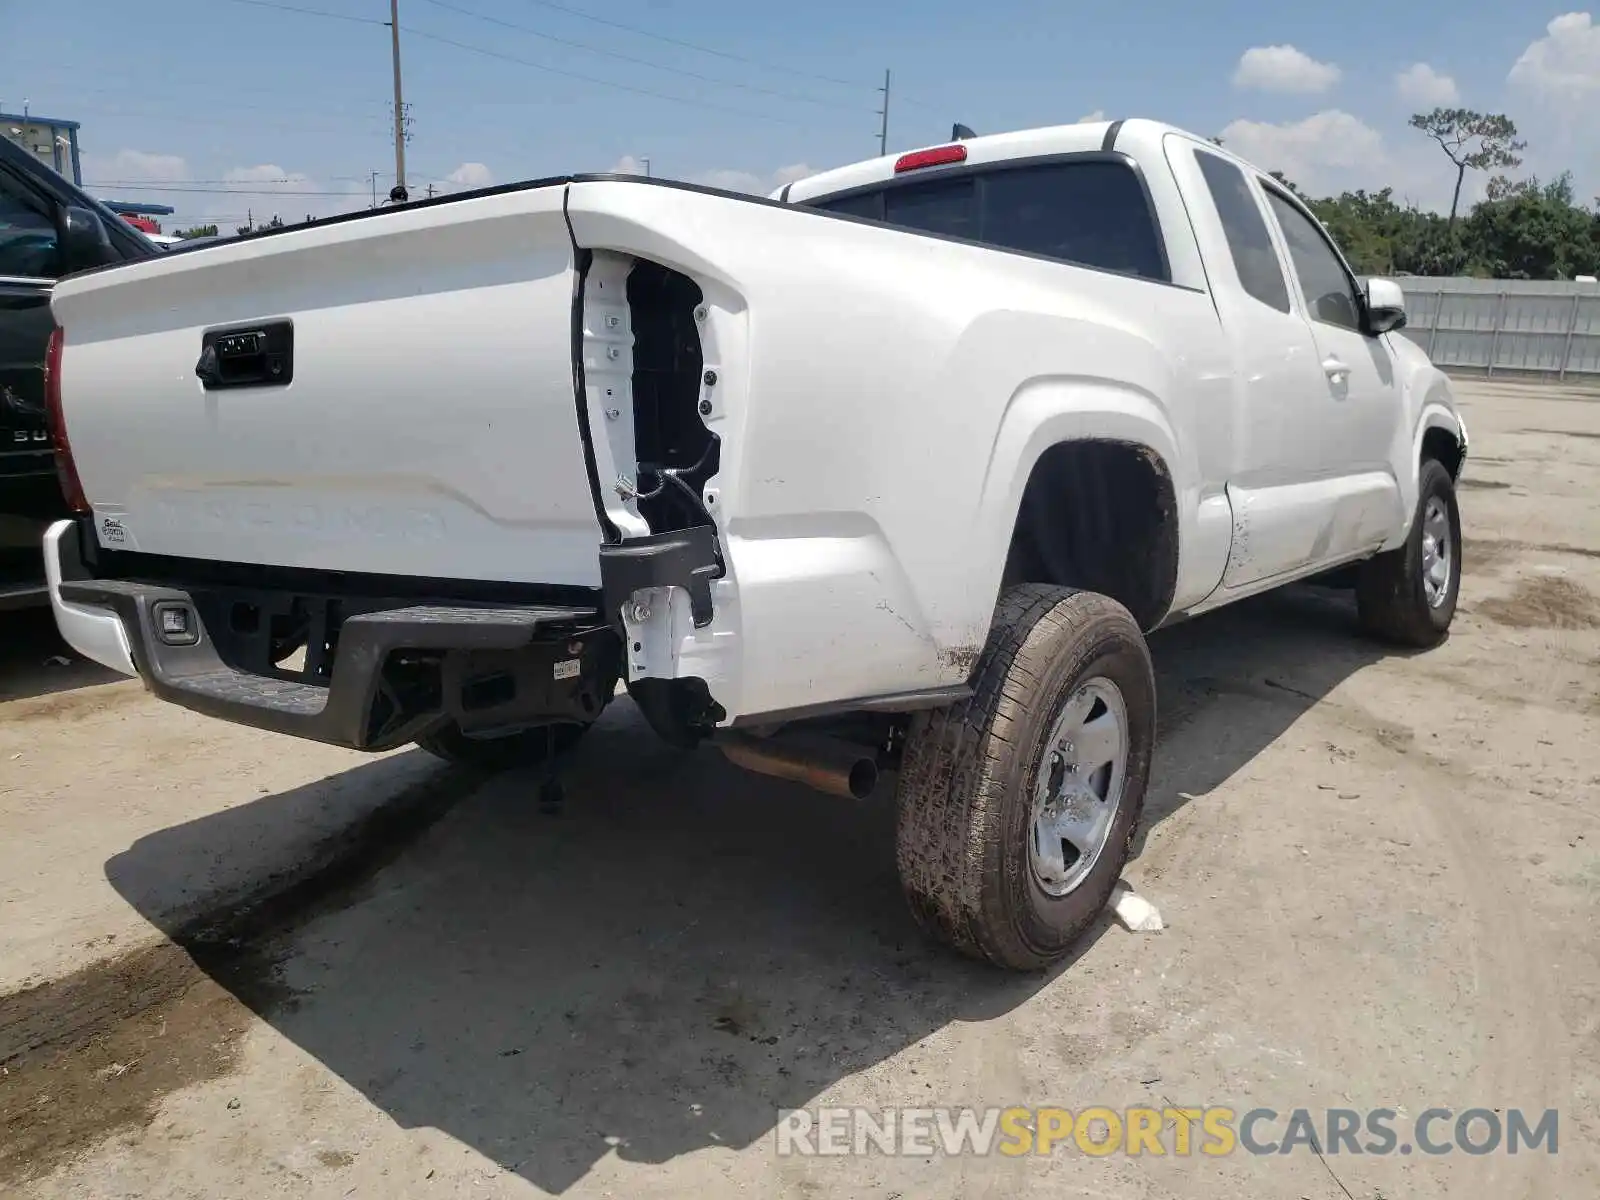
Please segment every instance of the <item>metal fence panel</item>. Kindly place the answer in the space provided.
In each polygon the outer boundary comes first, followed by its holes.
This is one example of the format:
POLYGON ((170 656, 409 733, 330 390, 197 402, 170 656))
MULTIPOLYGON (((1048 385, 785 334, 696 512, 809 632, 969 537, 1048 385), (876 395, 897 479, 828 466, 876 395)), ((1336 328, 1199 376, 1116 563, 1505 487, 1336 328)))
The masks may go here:
POLYGON ((1485 371, 1559 376, 1600 376, 1600 284, 1584 282, 1499 280, 1405 277, 1399 280, 1406 295, 1408 322, 1404 334, 1424 349, 1440 367, 1485 371))

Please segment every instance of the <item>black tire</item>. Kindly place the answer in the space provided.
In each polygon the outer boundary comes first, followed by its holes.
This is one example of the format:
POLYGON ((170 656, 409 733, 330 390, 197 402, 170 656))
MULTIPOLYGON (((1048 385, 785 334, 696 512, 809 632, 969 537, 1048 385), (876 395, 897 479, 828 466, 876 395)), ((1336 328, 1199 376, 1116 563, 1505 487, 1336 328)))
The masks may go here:
POLYGON ((1462 563, 1462 535, 1454 481, 1444 465, 1432 458, 1421 462, 1417 505, 1406 542, 1393 550, 1376 556, 1361 565, 1357 586, 1358 615, 1364 630, 1384 640, 1409 647, 1430 648, 1442 642, 1447 635, 1457 605, 1462 563), (1448 519, 1450 554, 1447 589, 1440 604, 1430 605, 1424 583, 1424 517, 1431 499, 1442 503, 1448 519))
POLYGON ((453 723, 417 740, 416 744, 422 749, 450 763, 497 771, 542 765, 562 756, 575 747, 589 726, 577 722, 535 727, 499 736, 474 737, 464 733, 453 723))
POLYGON ((1144 798, 1155 734, 1156 698, 1152 667, 1142 632, 1126 608, 1104 595, 1038 584, 1022 584, 1004 592, 967 701, 915 717, 905 746, 897 792, 897 863, 904 892, 920 925, 965 955, 1017 970, 1039 970, 1059 961, 1102 912, 1127 860, 1144 798), (1127 716, 1127 762, 1119 801, 1103 849, 1079 884, 1061 897, 1047 894, 1031 866, 1033 798, 1049 735, 1065 704, 1081 685, 1098 677, 1117 685, 1127 716))

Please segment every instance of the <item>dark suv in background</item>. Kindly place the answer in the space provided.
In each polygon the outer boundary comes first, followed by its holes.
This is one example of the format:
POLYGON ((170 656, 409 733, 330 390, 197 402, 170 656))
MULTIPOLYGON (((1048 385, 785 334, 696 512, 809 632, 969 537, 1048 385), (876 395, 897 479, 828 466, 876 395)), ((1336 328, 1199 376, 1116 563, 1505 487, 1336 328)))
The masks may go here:
POLYGON ((54 280, 78 270, 162 253, 159 247, 21 147, 0 136, 0 610, 49 602, 43 585, 42 534, 48 522, 66 514, 65 501, 57 478, 45 405, 44 370, 53 321, 48 303, 54 280))

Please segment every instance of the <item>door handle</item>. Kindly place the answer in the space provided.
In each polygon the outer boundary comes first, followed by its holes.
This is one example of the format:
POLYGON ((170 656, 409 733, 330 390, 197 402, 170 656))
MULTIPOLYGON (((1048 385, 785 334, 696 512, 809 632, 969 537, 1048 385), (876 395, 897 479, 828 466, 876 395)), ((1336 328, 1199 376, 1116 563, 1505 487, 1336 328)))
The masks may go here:
POLYGON ((1345 363, 1334 356, 1331 356, 1322 361, 1322 367, 1330 382, 1336 384, 1347 382, 1350 374, 1350 369, 1345 363))

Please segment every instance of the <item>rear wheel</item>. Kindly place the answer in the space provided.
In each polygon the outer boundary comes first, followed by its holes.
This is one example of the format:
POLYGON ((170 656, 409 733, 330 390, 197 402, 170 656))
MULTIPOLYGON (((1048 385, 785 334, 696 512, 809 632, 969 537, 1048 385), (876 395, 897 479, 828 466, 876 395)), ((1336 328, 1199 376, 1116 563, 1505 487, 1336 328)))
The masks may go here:
POLYGON ((1156 703, 1152 668, 1142 633, 1126 608, 1104 595, 1027 583, 1008 590, 1002 598, 969 701, 915 718, 905 749, 898 789, 897 858, 902 884, 916 919, 936 936, 966 954, 1012 969, 1041 969, 1060 959, 1102 911, 1127 860, 1145 792, 1154 738, 1156 703))
POLYGON ((448 762, 496 771, 543 765, 563 755, 575 747, 589 726, 577 723, 552 724, 504 733, 477 735, 463 732, 458 725, 452 723, 418 740, 416 744, 424 750, 448 762))
POLYGON ((1421 462, 1417 507, 1409 536, 1402 546, 1362 563, 1357 585, 1358 610, 1362 626, 1378 637, 1403 645, 1426 648, 1439 644, 1447 634, 1456 608, 1462 563, 1460 519, 1453 480, 1448 470, 1434 458, 1421 462))

